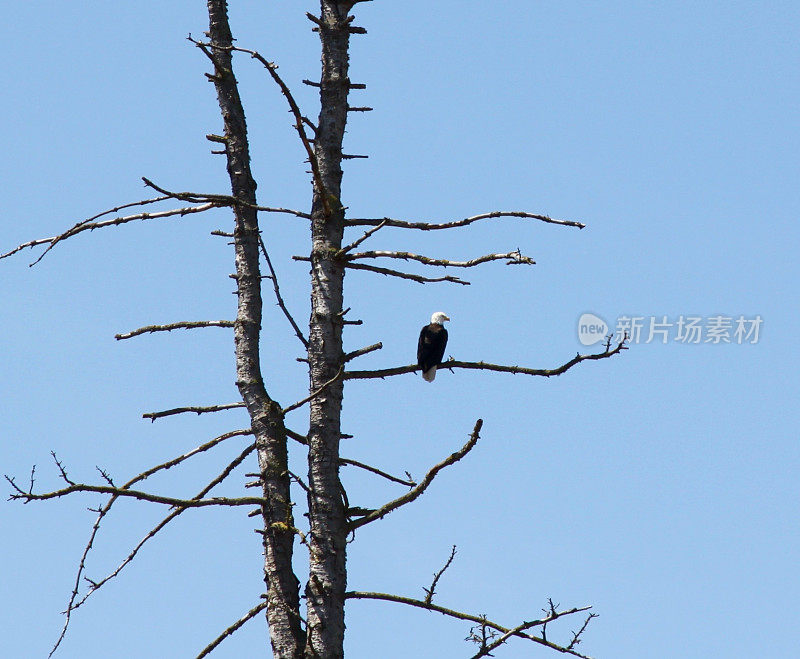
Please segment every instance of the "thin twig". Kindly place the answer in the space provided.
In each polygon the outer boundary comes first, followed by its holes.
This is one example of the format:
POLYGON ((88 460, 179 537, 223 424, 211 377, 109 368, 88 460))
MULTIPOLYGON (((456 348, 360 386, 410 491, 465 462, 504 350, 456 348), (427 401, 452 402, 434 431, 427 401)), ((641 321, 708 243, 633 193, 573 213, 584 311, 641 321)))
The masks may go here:
MULTIPOLYGON (((285 426, 286 435, 290 438, 305 446, 309 445, 308 444, 308 437, 297 432, 285 426)), ((340 435, 340 439, 349 439, 353 437, 353 435, 342 433, 340 435)))
POLYGON ((53 460, 56 466, 59 471, 60 476, 67 484, 72 485, 76 484, 69 477, 63 464, 57 457, 56 452, 51 450, 50 453, 53 460))
POLYGON ((191 499, 193 501, 200 501, 208 492, 226 479, 238 466, 242 464, 248 455, 256 449, 255 443, 248 446, 233 460, 213 479, 209 483, 200 493, 191 499))
POLYGON ((381 342, 362 348, 346 354, 344 357, 344 363, 348 362, 356 358, 377 350, 382 349, 383 346, 381 342))
POLYGON ((115 339, 120 340, 128 339, 146 333, 162 332, 163 331, 170 332, 176 329, 190 329, 211 327, 234 328, 234 322, 226 320, 219 320, 217 321, 191 321, 179 322, 163 325, 153 325, 147 326, 125 333, 115 335, 115 339))
POLYGON ((308 347, 308 341, 305 337, 286 306, 280 292, 277 276, 266 248, 265 244, 261 235, 259 235, 259 243, 267 265, 270 272, 270 278, 272 281, 274 290, 278 305, 291 325, 296 335, 307 350, 308 347))
POLYGON ((283 415, 300 407, 309 402, 325 390, 329 386, 341 378, 343 374, 344 366, 341 366, 335 376, 323 384, 315 391, 305 398, 283 409, 283 415))
POLYGON ((566 648, 571 649, 576 645, 580 643, 581 641, 580 637, 585 631, 589 624, 593 618, 599 617, 598 614, 590 613, 586 620, 584 622, 582 626, 577 632, 573 632, 573 638, 570 642, 566 648))
POLYGON ((97 471, 99 472, 101 476, 109 485, 114 486, 115 486, 113 480, 109 474, 103 469, 98 466, 96 466, 97 471))
POLYGON ((298 476, 289 470, 288 472, 287 472, 291 479, 295 481, 306 493, 310 495, 311 491, 308 485, 298 476))
POLYGON ((252 619, 268 606, 267 601, 263 601, 256 606, 234 623, 226 629, 197 655, 197 659, 201 659, 207 656, 228 637, 234 633, 247 622, 252 619))
POLYGON ((375 233, 386 225, 385 221, 381 223, 365 232, 360 238, 339 250, 336 255, 338 259, 357 247, 375 233))
POLYGON ((429 605, 432 601, 433 597, 436 593, 435 588, 444 572, 449 568, 453 561, 456 554, 456 545, 453 545, 450 555, 444 566, 439 571, 435 573, 430 588, 422 588, 426 594, 424 602, 429 605))
POLYGON ((378 509, 349 524, 347 529, 351 531, 383 517, 394 510, 415 500, 425 491, 436 476, 442 469, 453 464, 461 459, 476 445, 483 422, 482 419, 478 419, 468 440, 464 446, 430 469, 420 483, 407 493, 385 504, 378 509))
POLYGON ((380 476, 390 481, 410 487, 414 487, 418 484, 411 479, 406 480, 396 477, 372 466, 366 464, 352 459, 344 458, 340 458, 338 462, 342 465, 351 465, 365 470, 380 476))
POLYGON ((286 433, 287 437, 292 439, 303 445, 308 446, 308 437, 304 436, 299 433, 288 428, 285 428, 286 433))
MULTIPOLYGON (((258 205, 254 205, 253 207, 256 211, 284 214, 290 214, 305 219, 309 219, 312 217, 309 213, 301 211, 279 207, 269 207, 258 205)), ((250 205, 243 202, 238 202, 244 205, 250 205)))
MULTIPOLYGON (((470 285, 470 282, 453 276, 433 277, 427 277, 386 268, 360 263, 346 262, 345 267, 352 269, 364 270, 388 276, 392 276, 421 283, 449 282, 464 285, 470 285)), ((298 260, 306 260, 296 257, 292 257, 298 260)))

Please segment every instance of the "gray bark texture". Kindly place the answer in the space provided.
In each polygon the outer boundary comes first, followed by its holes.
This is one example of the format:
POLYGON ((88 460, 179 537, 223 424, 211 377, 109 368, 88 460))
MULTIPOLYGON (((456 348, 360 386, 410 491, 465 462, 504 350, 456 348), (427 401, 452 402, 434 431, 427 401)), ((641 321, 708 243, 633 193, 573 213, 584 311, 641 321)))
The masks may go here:
POLYGON ((349 25, 346 11, 340 12, 338 3, 332 0, 322 0, 319 30, 322 47, 321 104, 315 144, 315 155, 320 175, 315 187, 312 209, 311 294, 311 315, 308 353, 311 391, 323 390, 310 403, 309 451, 308 455, 310 492, 308 498, 310 518, 309 551, 309 580, 306 587, 307 635, 306 657, 322 657, 333 659, 343 657, 344 623, 344 596, 346 588, 346 519, 339 474, 339 450, 343 384, 341 376, 344 360, 342 343, 344 262, 335 256, 341 248, 344 228, 344 210, 340 201, 342 172, 342 143, 347 119, 350 82, 348 76, 349 25))
POLYGON ((238 306, 234 329, 237 385, 250 417, 255 438, 264 499, 268 502, 262 507, 265 560, 264 570, 267 589, 267 617, 274 657, 292 659, 302 657, 306 639, 299 613, 299 585, 292 569, 292 557, 295 531, 290 496, 286 432, 281 407, 270 398, 265 388, 260 366, 259 347, 262 313, 261 280, 259 261, 259 230, 256 206, 256 184, 251 174, 246 120, 231 62, 232 37, 228 20, 226 0, 208 0, 210 48, 205 51, 214 64, 213 80, 224 122, 225 151, 233 198, 244 203, 234 205, 235 224, 234 237, 238 306))
POLYGON ((318 393, 310 400, 310 426, 308 435, 309 577, 305 590, 307 610, 306 629, 301 626, 298 584, 291 565, 295 529, 291 508, 285 427, 280 406, 269 397, 264 385, 259 362, 259 342, 262 308, 255 184, 251 174, 245 117, 231 65, 232 39, 225 0, 208 0, 211 46, 206 52, 215 64, 214 82, 225 125, 225 150, 233 197, 243 203, 235 205, 235 244, 238 311, 234 328, 238 386, 252 421, 265 497, 270 502, 263 507, 267 614, 274 657, 343 657, 347 529, 339 470, 344 353, 342 346, 344 261, 335 255, 341 249, 344 230, 344 209, 340 200, 342 145, 348 110, 348 52, 350 29, 345 10, 332 0, 321 0, 319 31, 322 47, 321 106, 314 146, 315 175, 311 217, 311 309, 308 348, 310 391, 318 393))

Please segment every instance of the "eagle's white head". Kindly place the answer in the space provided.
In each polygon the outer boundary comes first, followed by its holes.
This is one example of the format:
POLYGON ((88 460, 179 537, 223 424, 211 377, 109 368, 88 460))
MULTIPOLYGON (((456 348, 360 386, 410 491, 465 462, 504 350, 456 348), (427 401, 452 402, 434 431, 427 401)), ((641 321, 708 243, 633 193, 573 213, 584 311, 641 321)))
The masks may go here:
POLYGON ((435 324, 443 325, 444 321, 449 321, 450 319, 444 312, 438 311, 434 313, 433 312, 430 323, 435 324))

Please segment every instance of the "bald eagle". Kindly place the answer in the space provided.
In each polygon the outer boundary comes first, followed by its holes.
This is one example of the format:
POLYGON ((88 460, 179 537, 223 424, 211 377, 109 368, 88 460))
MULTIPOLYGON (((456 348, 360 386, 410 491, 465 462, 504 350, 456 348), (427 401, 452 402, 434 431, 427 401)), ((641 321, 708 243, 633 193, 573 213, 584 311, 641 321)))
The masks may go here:
POLYGON ((423 327, 420 333, 417 352, 417 364, 421 368, 423 380, 431 383, 435 378, 437 367, 442 362, 449 334, 442 324, 450 319, 444 312, 435 312, 431 317, 431 323, 423 327))

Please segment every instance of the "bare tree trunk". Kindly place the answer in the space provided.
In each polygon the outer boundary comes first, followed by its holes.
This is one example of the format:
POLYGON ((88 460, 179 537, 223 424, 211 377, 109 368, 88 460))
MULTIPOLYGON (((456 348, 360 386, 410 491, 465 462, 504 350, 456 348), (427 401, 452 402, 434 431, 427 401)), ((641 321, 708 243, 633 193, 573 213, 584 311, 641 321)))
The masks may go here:
POLYGON ((303 656, 305 638, 299 615, 299 584, 292 570, 292 555, 295 531, 290 499, 290 481, 287 458, 286 434, 281 407, 269 397, 262 378, 259 351, 262 312, 261 281, 259 262, 259 229, 256 209, 256 184, 251 174, 246 121, 231 63, 232 37, 228 21, 226 0, 208 0, 211 47, 206 52, 214 63, 215 71, 213 78, 225 127, 224 141, 233 198, 245 203, 234 205, 235 223, 234 237, 238 308, 234 329, 237 385, 250 417, 255 438, 264 498, 268 501, 262 508, 264 526, 265 576, 267 587, 267 616, 274 657, 295 659, 303 656))
POLYGON ((344 261, 335 257, 342 244, 345 212, 340 201, 342 144, 347 119, 349 26, 334 0, 322 0, 319 30, 322 46, 321 106, 315 142, 315 155, 319 172, 312 209, 311 296, 311 317, 309 342, 310 386, 312 392, 321 391, 310 403, 309 458, 310 559, 309 580, 306 587, 307 607, 307 657, 339 658, 343 656, 344 624, 344 595, 346 588, 346 520, 338 469, 343 384, 342 373, 344 355, 342 346, 344 261))

